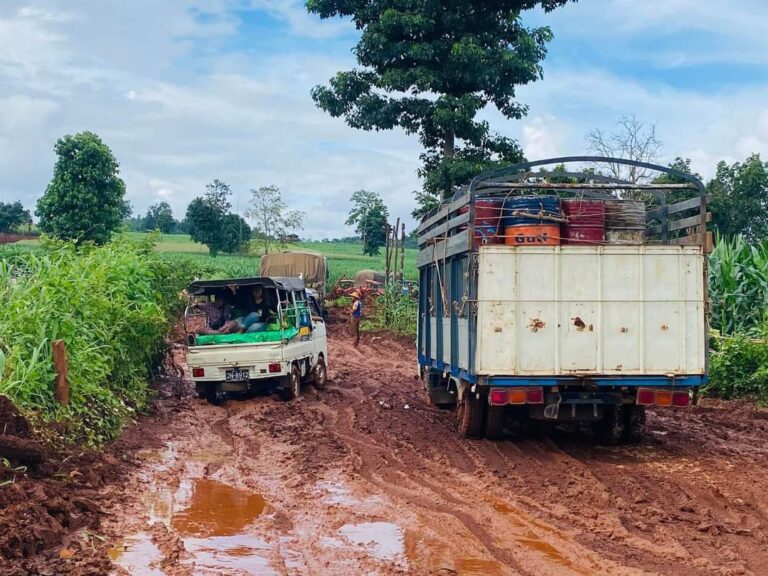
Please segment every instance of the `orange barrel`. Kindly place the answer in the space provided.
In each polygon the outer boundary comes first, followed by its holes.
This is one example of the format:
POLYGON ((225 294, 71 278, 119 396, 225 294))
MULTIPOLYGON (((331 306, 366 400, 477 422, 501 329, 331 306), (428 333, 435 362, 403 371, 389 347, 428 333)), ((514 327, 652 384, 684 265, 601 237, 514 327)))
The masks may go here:
POLYGON ((561 202, 563 211, 566 221, 562 227, 562 244, 577 245, 602 245, 605 241, 605 229, 606 209, 604 201, 598 200, 568 199, 561 202))
POLYGON ((560 226, 558 222, 562 217, 558 198, 554 196, 532 196, 524 197, 508 198, 504 204, 505 216, 504 239, 506 245, 519 246, 529 246, 560 245, 560 226))

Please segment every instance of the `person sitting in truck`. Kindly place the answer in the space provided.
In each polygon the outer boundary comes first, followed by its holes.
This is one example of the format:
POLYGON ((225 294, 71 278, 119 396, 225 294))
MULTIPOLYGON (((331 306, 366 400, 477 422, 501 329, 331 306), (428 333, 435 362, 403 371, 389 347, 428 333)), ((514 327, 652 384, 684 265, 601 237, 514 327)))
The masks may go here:
POLYGON ((200 306, 206 315, 207 325, 196 331, 200 334, 228 334, 240 331, 239 325, 236 321, 231 319, 231 305, 227 302, 225 298, 213 296, 213 299, 200 306))
POLYGON ((243 332, 259 332, 265 330, 266 326, 274 321, 277 315, 274 311, 270 310, 261 286, 255 286, 252 291, 252 301, 247 308, 251 311, 239 316, 235 319, 243 332))

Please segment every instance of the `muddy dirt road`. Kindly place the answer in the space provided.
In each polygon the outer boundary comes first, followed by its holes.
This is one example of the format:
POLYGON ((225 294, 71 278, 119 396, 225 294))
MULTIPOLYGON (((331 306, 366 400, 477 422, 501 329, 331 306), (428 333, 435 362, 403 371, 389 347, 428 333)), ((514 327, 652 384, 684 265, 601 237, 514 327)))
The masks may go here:
POLYGON ((363 574, 505 575, 636 574, 705 575, 768 574, 768 415, 743 404, 709 404, 674 418, 671 412, 651 412, 647 439, 637 447, 598 447, 587 433, 557 431, 544 436, 508 438, 499 442, 462 440, 453 430, 453 415, 427 406, 414 375, 414 353, 406 343, 368 335, 356 351, 338 328, 331 335, 328 389, 318 392, 308 387, 301 399, 287 404, 272 396, 230 401, 218 407, 190 397, 160 400, 161 415, 143 420, 119 449, 128 451, 135 470, 107 499, 99 532, 107 541, 77 548, 70 566, 59 551, 55 570, 76 569, 89 573, 77 558, 109 554, 115 575, 274 574, 358 575, 363 574))

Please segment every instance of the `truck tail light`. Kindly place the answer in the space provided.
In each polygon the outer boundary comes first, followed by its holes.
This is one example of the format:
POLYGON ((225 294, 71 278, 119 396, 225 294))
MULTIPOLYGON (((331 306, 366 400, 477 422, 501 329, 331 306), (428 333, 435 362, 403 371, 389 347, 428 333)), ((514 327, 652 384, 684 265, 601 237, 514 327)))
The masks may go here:
POLYGON ((269 373, 278 373, 282 371, 282 367, 280 363, 273 363, 268 365, 269 373))
POLYGON ((527 392, 525 388, 510 388, 508 391, 508 403, 517 405, 526 403, 527 396, 527 392))
POLYGON ((526 400, 528 404, 544 404, 544 393, 542 387, 531 387, 526 389, 526 400))
POLYGON ((671 391, 663 390, 657 390, 655 397, 655 402, 657 406, 670 407, 672 404, 673 393, 671 391))
POLYGON ((677 407, 685 407, 689 406, 690 402, 690 396, 688 391, 680 392, 674 392, 672 398, 672 406, 677 407))
POLYGON ((640 388, 637 390, 636 403, 639 405, 645 405, 647 406, 655 404, 655 393, 653 389, 649 388, 640 388))
POLYGON ((502 389, 497 388, 495 389, 491 389, 490 396, 490 405, 503 405, 507 404, 507 393, 506 389, 500 388, 502 389))
POLYGON ((203 368, 193 368, 192 371, 192 376, 197 378, 199 377, 203 377, 205 376, 205 372, 203 368))

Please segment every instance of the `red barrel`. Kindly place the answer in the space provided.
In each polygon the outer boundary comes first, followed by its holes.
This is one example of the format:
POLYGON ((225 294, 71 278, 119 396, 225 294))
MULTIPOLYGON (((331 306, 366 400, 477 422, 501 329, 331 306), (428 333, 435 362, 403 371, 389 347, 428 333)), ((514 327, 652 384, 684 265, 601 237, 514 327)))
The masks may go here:
POLYGON ((561 243, 569 245, 601 245, 605 243, 605 202, 598 200, 571 199, 562 201, 561 203, 566 221, 561 228, 561 243))
MULTIPOLYGON (((487 199, 477 199, 475 203, 475 246, 487 244, 494 244, 503 243, 503 239, 500 235, 503 233, 504 199, 489 198, 487 199)), ((459 208, 459 213, 462 214, 469 212, 469 205, 459 208)), ((462 225, 458 228, 465 231, 469 225, 462 225)))

